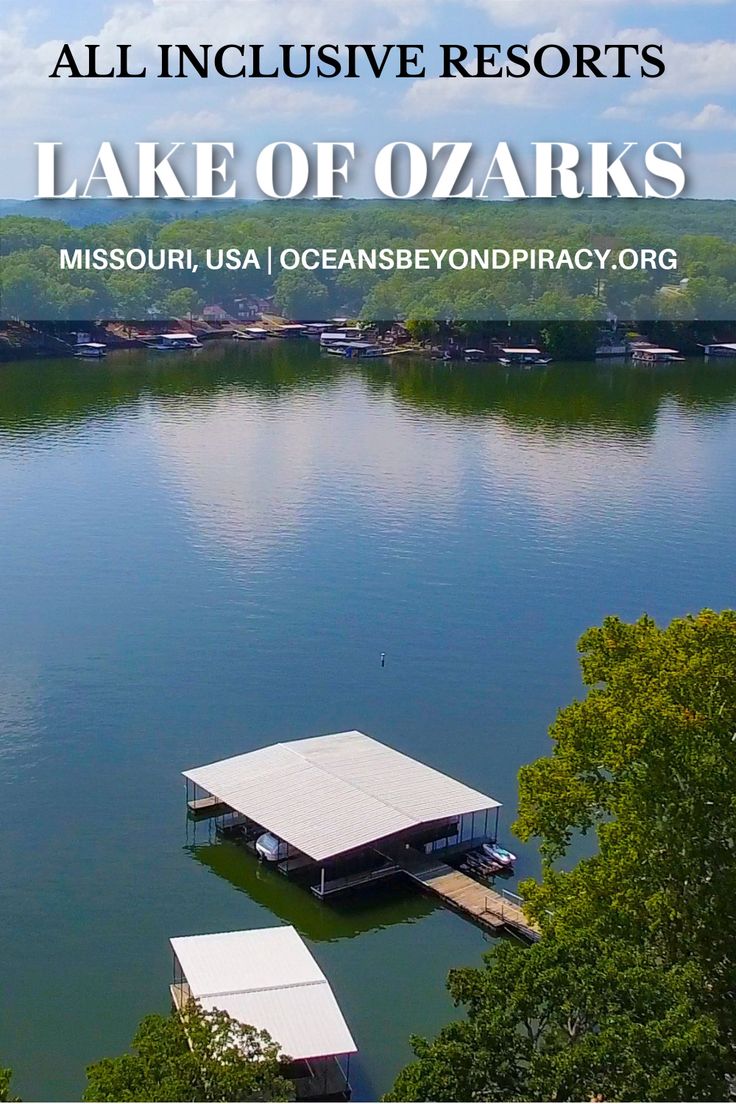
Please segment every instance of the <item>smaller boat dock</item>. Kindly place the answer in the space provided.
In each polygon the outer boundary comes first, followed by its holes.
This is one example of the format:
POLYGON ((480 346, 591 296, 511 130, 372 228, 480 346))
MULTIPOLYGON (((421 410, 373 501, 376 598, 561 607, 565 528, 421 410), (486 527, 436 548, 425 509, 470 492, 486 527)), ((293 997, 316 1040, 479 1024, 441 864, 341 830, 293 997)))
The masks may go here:
POLYGON ((545 366, 551 363, 551 358, 544 355, 540 349, 532 347, 507 347, 502 349, 503 356, 499 357, 499 362, 505 366, 518 366, 528 368, 539 366, 545 366))
POLYGON ((664 347, 646 346, 637 346, 632 353, 632 362, 650 365, 681 362, 685 359, 680 355, 679 350, 664 347))
POLYGON ((323 347, 329 354, 339 356, 345 359, 370 359, 388 356, 390 353, 375 342, 357 340, 335 341, 323 347))
POLYGON ((251 326, 240 329, 234 330, 231 337, 236 340, 244 340, 248 341, 261 340, 266 340, 270 335, 270 331, 264 327, 256 326, 251 326))
POLYGON ((333 345, 349 342, 361 340, 361 330, 357 327, 346 327, 341 329, 323 331, 319 336, 319 340, 321 348, 327 348, 333 345))
POLYGON ((350 1098, 349 1060, 358 1050, 329 982, 296 930, 290 926, 276 927, 171 938, 174 972, 170 993, 175 1010, 185 1018, 189 1000, 197 1000, 204 1011, 222 1010, 239 1022, 268 1032, 283 1050, 282 1075, 293 1082, 295 1100, 346 1100, 350 1098))
POLYGON ((159 351, 169 351, 199 349, 203 347, 197 336, 193 333, 179 332, 173 332, 159 335, 155 338, 146 342, 147 347, 159 351))
POLYGON ((717 358, 736 359, 736 343, 711 343, 703 346, 705 358, 717 358))
POLYGON ((106 355, 107 349, 107 344, 99 342, 86 341, 84 342, 78 342, 73 349, 73 354, 76 358, 91 359, 101 359, 106 355))

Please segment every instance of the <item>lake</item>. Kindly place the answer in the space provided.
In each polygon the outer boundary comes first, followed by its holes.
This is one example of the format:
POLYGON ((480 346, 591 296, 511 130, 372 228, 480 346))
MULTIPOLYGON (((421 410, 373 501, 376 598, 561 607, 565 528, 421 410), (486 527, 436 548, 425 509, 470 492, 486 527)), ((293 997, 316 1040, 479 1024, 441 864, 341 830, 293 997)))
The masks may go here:
POLYGON ((408 1035, 434 1032, 454 1014, 443 983, 451 966, 476 963, 490 943, 468 923, 400 885, 341 904, 323 904, 199 825, 186 824, 183 769, 277 741, 358 728, 502 800, 502 841, 520 852, 519 877, 538 871, 536 850, 512 842, 518 767, 551 749, 546 731, 557 710, 580 692, 575 641, 609 612, 633 619, 645 611, 664 621, 699 608, 733 606, 736 553, 736 364, 691 362, 653 370, 600 364, 556 365, 535 372, 403 360, 347 366, 305 342, 217 343, 195 354, 116 353, 100 364, 64 360, 0 368, 0 649, 0 791, 4 815, 0 894, 0 1063, 16 1068, 16 1090, 24 1099, 79 1099, 87 1062, 125 1050, 142 1015, 168 1009, 169 937, 287 922, 298 927, 330 980, 361 1051, 351 1066, 356 1100, 384 1093, 409 1055, 408 1035))

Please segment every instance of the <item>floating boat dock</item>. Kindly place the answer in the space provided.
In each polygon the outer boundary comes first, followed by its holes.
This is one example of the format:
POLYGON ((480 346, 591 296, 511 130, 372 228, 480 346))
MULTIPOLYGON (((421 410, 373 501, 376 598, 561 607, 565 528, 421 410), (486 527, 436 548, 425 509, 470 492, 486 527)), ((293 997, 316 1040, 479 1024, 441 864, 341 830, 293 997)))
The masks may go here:
POLYGON ((736 359, 736 343, 711 343, 703 346, 704 352, 706 358, 721 358, 736 359))
POLYGON ((289 1057, 282 1064, 282 1075, 293 1082, 296 1100, 346 1100, 350 1098, 349 1061, 357 1048, 328 980, 301 938, 292 926, 277 927, 172 938, 170 942, 174 958, 174 977, 170 990, 174 1008, 183 1015, 190 1000, 195 998, 205 1012, 218 1009, 229 1014, 236 1021, 267 1031, 289 1057))
POLYGON ((273 745, 183 772, 187 780, 188 813, 195 819, 215 818, 217 829, 253 850, 260 834, 268 832, 285 845, 285 854, 272 864, 280 874, 303 881, 315 896, 323 900, 395 877, 407 878, 472 922, 494 934, 511 932, 533 941, 539 934, 526 918, 520 900, 453 868, 445 859, 460 859, 484 842, 497 842, 500 802, 355 730, 273 745))

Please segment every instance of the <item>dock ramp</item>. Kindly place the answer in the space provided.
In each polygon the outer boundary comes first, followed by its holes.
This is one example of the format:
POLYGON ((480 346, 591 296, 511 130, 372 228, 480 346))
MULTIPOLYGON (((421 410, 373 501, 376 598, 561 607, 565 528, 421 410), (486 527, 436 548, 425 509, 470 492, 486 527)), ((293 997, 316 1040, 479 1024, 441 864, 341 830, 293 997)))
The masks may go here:
POLYGON ((391 849, 386 855, 423 889, 436 895, 447 905, 482 927, 496 935, 506 932, 520 936, 530 942, 538 940, 540 933, 536 925, 527 919, 521 905, 504 894, 481 883, 433 856, 422 853, 411 847, 391 849))

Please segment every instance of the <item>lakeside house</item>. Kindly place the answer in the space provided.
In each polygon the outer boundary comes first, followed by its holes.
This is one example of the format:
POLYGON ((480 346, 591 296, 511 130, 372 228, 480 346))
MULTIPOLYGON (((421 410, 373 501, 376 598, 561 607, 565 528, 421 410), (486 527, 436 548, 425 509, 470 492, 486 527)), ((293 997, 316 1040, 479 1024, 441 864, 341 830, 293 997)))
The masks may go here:
POLYGON ((231 321, 231 316, 227 310, 219 304, 209 304, 204 307, 202 311, 202 318, 205 322, 212 323, 226 323, 231 321))

